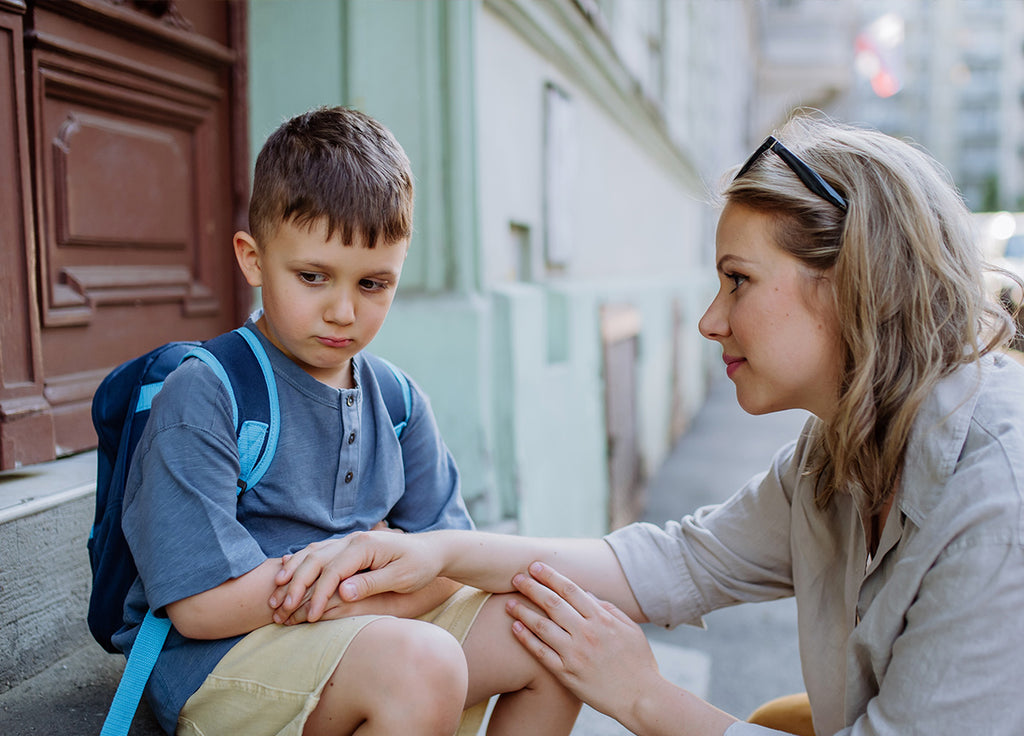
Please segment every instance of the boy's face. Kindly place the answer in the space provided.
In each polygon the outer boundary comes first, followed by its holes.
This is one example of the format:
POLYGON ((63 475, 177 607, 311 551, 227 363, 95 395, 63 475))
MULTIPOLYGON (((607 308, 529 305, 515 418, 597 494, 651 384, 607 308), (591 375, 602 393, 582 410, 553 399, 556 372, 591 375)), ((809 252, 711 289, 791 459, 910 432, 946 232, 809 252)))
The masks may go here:
POLYGON ((408 241, 369 248, 358 242, 348 246, 342 244, 340 233, 336 231, 329 242, 326 238, 326 222, 318 222, 308 229, 284 221, 273 235, 258 247, 249 234, 239 231, 234 238, 236 257, 249 285, 262 287, 263 316, 257 325, 273 344, 316 379, 337 388, 353 388, 350 358, 370 343, 381 327, 392 303, 408 247, 408 241))

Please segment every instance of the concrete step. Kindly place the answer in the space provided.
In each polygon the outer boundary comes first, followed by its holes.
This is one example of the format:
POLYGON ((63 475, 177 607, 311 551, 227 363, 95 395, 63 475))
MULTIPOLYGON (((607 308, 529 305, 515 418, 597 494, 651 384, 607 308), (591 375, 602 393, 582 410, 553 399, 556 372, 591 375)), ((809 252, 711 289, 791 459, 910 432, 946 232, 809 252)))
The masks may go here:
POLYGON ((86 545, 94 514, 95 457, 92 452, 70 458, 0 474, 0 652, 0 693, 32 677, 91 641, 85 622, 91 576, 86 545))
MULTIPOLYGON (((124 659, 121 655, 107 653, 90 639, 87 643, 34 676, 0 694, 0 732, 6 736, 23 736, 47 734, 98 734, 101 728, 124 667, 124 659)), ((144 699, 129 730, 130 736, 163 736, 162 730, 144 699)))

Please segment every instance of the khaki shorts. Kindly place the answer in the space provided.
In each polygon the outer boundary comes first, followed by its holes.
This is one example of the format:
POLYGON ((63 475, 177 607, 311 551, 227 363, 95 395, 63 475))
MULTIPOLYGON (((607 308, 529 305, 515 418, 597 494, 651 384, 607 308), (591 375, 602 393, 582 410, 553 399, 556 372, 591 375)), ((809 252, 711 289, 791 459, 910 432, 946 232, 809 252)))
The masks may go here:
MULTIPOLYGON (((179 716, 176 732, 179 736, 221 736, 225 734, 245 734, 249 736, 300 736, 307 718, 317 705, 322 690, 333 673, 351 641, 363 627, 382 616, 359 616, 350 618, 291 626, 268 625, 248 634, 231 649, 186 703, 179 716)), ((462 643, 489 594, 464 586, 438 607, 418 618, 443 627, 462 643)), ((486 711, 485 702, 465 711, 457 735, 464 736, 478 732, 486 711)))

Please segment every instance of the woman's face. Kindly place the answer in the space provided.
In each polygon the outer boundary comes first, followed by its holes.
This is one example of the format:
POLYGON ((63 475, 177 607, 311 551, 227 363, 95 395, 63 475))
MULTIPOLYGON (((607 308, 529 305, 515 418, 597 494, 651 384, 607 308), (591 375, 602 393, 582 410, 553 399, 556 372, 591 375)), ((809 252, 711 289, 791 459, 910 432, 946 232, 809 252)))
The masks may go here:
POLYGON ((735 382, 739 404, 751 415, 796 408, 805 409, 825 420, 830 419, 837 403, 840 371, 840 356, 836 315, 829 296, 828 272, 817 273, 781 249, 772 240, 771 217, 746 206, 730 203, 723 209, 716 235, 716 262, 721 288, 698 324, 702 335, 721 344, 727 375, 735 382))

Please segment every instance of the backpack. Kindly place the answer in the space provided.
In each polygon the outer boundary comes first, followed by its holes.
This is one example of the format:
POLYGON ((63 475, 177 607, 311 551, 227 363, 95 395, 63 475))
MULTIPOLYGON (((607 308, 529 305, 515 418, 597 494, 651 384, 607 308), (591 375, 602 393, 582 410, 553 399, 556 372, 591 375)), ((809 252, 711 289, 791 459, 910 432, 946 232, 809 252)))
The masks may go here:
MULTIPOLYGON (((272 462, 279 433, 279 409, 276 384, 268 356, 253 330, 245 326, 204 342, 182 341, 167 343, 112 370, 98 387, 92 402, 92 420, 98 436, 95 521, 87 544, 93 578, 87 621, 95 640, 108 651, 117 652, 110 639, 123 625, 123 609, 126 596, 138 573, 121 528, 122 501, 131 460, 149 415, 151 404, 167 375, 186 359, 199 359, 208 365, 222 382, 231 398, 240 458, 239 494, 257 484, 272 462)), ((126 734, 148 677, 170 629, 170 620, 149 610, 144 619, 101 732, 102 736, 126 734)), ((399 439, 411 412, 411 391, 406 376, 385 359, 363 352, 379 383, 392 424, 399 439)))

